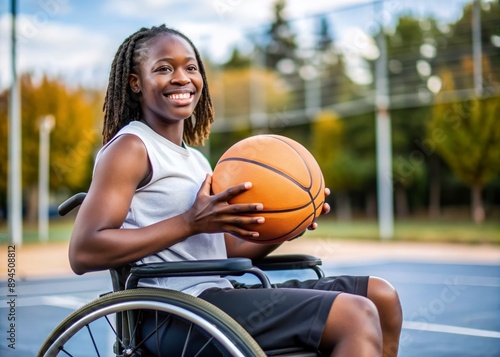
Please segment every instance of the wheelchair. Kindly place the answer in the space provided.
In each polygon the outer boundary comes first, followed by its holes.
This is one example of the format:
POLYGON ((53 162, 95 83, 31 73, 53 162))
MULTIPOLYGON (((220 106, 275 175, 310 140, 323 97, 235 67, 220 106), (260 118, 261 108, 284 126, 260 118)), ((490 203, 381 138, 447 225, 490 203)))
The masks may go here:
MULTIPOLYGON (((185 261, 149 264, 141 266, 127 266, 110 270, 113 291, 102 295, 93 301, 73 312, 56 327, 41 346, 37 356, 41 357, 64 356, 113 356, 117 357, 206 356, 214 357, 221 356, 256 357, 276 356, 285 357, 317 357, 317 352, 294 347, 264 352, 242 326, 220 309, 201 299, 178 291, 156 288, 138 288, 140 279, 156 277, 178 277, 212 275, 230 276, 255 275, 260 281, 263 288, 274 288, 264 271, 312 269, 318 278, 325 276, 320 268, 321 260, 312 256, 299 254, 270 256, 254 262, 246 258, 232 258, 221 260, 185 261), (174 347, 168 351, 158 351, 153 348, 147 348, 148 341, 157 339, 160 333, 171 334, 176 342, 174 347), (145 315, 149 322, 154 321, 154 330, 144 333, 145 315)), ((81 192, 71 197, 59 206, 59 215, 65 215, 82 203, 86 194, 81 192)))

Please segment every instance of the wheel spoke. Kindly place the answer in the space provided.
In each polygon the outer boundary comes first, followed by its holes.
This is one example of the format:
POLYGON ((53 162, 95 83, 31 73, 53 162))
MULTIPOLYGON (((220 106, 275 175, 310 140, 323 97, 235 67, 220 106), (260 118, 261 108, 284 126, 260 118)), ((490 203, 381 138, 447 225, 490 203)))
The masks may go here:
POLYGON ((107 315, 103 317, 106 319, 107 323, 113 332, 113 333, 115 337, 118 341, 122 347, 125 347, 123 342, 118 335, 114 327, 109 319, 107 315))
POLYGON ((162 353, 159 349, 160 343, 159 338, 159 334, 155 332, 157 332, 159 328, 166 324, 171 317, 170 313, 159 325, 158 320, 158 311, 155 311, 155 320, 156 330, 155 330, 150 333, 144 338, 135 346, 134 351, 138 349, 154 334, 156 334, 157 343, 156 345, 158 346, 157 353, 157 357, 161 357, 162 353))
POLYGON ((61 346, 60 351, 64 353, 68 356, 73 357, 73 355, 72 355, 68 352, 62 347, 61 346))
POLYGON ((100 357, 100 352, 99 354, 98 348, 93 335, 89 325, 86 325, 86 327, 90 336, 95 350, 98 356, 99 357, 100 357))
POLYGON ((190 324, 190 325, 187 336, 186 335, 186 340, 184 344, 182 353, 181 357, 183 357, 185 356, 185 352, 187 347, 187 345, 189 341, 193 326, 193 324, 190 324))
POLYGON ((209 338, 207 342, 203 345, 194 357, 198 357, 203 351, 214 339, 212 336, 211 338, 209 338))

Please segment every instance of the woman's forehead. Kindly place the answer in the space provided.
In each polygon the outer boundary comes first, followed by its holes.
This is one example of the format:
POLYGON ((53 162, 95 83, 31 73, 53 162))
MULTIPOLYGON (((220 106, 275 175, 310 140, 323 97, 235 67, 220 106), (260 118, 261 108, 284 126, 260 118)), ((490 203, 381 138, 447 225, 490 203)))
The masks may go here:
POLYGON ((163 57, 167 55, 170 57, 176 56, 189 57, 196 59, 195 51, 188 41, 181 37, 177 35, 173 34, 159 34, 151 39, 149 43, 149 57, 163 57))

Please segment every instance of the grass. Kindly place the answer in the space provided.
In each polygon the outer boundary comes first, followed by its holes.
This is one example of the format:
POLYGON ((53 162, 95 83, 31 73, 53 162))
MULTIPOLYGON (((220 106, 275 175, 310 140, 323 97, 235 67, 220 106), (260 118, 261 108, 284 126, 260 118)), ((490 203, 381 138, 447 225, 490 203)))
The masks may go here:
MULTIPOLYGON (((58 242, 65 241, 69 240, 73 226, 73 221, 71 220, 56 219, 50 222, 49 231, 49 242, 58 242)), ((34 243, 39 242, 38 229, 37 225, 35 223, 34 225, 24 224, 23 229, 23 243, 34 243)), ((8 233, 5 224, 1 224, 0 227, 0 244, 8 243, 9 241, 8 233)))
MULTIPOLYGON (((441 242, 475 244, 491 244, 500 245, 500 222, 488 221, 478 226, 467 220, 444 220, 412 219, 403 221, 395 221, 393 241, 434 242, 441 242)), ((375 241, 379 240, 378 225, 377 221, 371 220, 338 221, 323 217, 318 221, 319 225, 317 230, 307 232, 307 236, 321 238, 367 240, 375 241)), ((50 235, 49 242, 68 241, 73 225, 73 220, 56 219, 50 222, 50 235)), ((38 243, 38 233, 36 225, 24 225, 23 230, 23 243, 38 243)), ((0 244, 5 244, 9 242, 7 228, 4 223, 0 228, 0 244)))
MULTIPOLYGON (((500 222, 492 221, 488 221, 480 225, 477 225, 470 221, 464 220, 440 220, 418 219, 410 219, 412 220, 395 221, 394 228, 394 236, 393 240, 399 241, 443 242, 456 243, 479 244, 500 244, 500 222)), ((337 221, 325 218, 318 221, 319 225, 318 229, 314 231, 308 232, 308 236, 315 237, 338 239, 379 240, 378 222, 374 220, 337 221)))

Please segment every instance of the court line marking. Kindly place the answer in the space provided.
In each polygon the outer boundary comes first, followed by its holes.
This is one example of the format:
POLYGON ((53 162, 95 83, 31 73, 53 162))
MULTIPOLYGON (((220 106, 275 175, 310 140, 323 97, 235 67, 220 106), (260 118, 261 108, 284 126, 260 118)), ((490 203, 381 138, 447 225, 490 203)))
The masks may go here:
POLYGON ((496 331, 462 327, 450 325, 437 324, 431 323, 412 321, 403 321, 403 328, 406 329, 424 331, 445 333, 462 335, 482 337, 495 338, 500 338, 500 332, 496 331))
POLYGON ((477 287, 485 287, 500 288, 500 278, 485 276, 469 276, 463 275, 441 274, 415 273, 416 274, 398 273, 394 273, 388 278, 393 282, 404 283, 438 285, 446 285, 446 281, 452 281, 454 285, 470 286, 477 287))
MULTIPOLYGON (((454 285, 481 287, 485 287, 500 288, 500 278, 492 276, 469 275, 440 273, 396 272, 387 270, 389 271, 380 271, 373 275, 385 277, 391 281, 391 283, 406 283, 417 284, 440 285, 446 285, 446 281, 452 281, 454 285)), ((338 271, 326 268, 324 268, 325 274, 328 275, 340 275, 338 271)))

